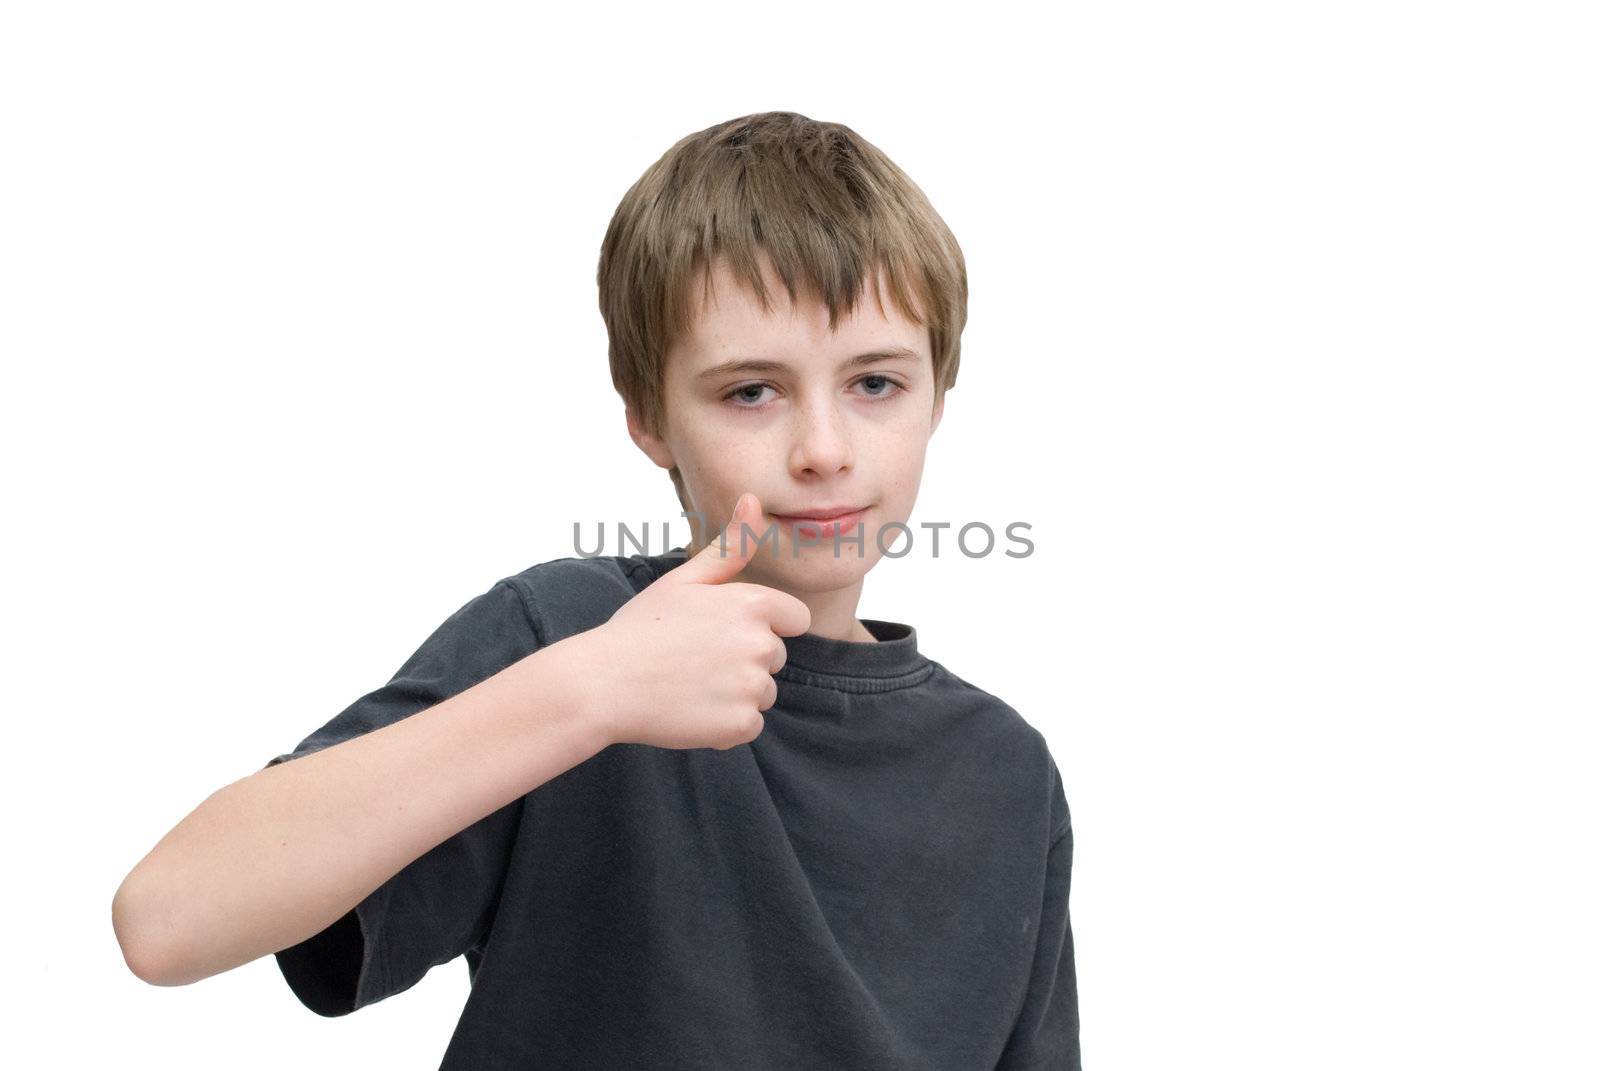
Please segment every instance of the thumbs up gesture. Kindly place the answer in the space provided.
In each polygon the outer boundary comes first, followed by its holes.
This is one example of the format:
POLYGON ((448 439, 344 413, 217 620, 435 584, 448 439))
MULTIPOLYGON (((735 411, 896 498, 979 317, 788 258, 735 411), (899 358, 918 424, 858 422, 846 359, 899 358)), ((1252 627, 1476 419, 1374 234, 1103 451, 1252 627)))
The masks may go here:
POLYGON ((803 634, 810 628, 810 611, 800 599, 771 587, 735 580, 759 547, 755 525, 763 514, 756 494, 742 494, 721 540, 715 539, 693 557, 660 577, 618 609, 605 624, 561 642, 577 646, 568 653, 577 658, 611 743, 644 743, 665 748, 713 747, 723 751, 757 738, 764 726, 763 712, 776 702, 777 686, 772 675, 785 664, 786 648, 781 637, 803 634), (749 524, 752 534, 741 538, 741 524, 749 524))

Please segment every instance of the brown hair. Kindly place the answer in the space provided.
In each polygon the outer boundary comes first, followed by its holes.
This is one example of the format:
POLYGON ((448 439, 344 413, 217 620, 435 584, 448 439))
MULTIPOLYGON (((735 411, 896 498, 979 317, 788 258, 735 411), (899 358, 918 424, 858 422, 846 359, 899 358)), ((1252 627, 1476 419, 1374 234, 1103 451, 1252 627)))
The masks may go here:
MULTIPOLYGON (((964 257, 953 235, 917 185, 881 151, 844 125, 817 121, 793 112, 773 111, 731 119, 680 139, 623 196, 603 239, 597 276, 600 308, 608 333, 612 384, 652 435, 664 426, 663 376, 666 355, 692 325, 691 289, 698 272, 709 290, 711 260, 718 257, 757 294, 764 311, 771 308, 759 263, 764 251, 794 302, 797 287, 820 297, 829 310, 829 329, 836 327, 842 310, 851 312, 870 278, 881 302, 877 268, 886 278, 895 303, 907 317, 929 329, 936 398, 955 384, 968 295, 964 257)), ((691 510, 678 468, 669 472, 684 510, 691 510)))

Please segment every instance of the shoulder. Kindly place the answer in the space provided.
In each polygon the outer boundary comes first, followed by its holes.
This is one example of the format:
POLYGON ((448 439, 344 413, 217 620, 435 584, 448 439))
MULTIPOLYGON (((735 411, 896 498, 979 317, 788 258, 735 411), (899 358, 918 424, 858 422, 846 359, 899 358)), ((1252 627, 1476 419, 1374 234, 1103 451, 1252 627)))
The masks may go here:
POLYGON ((567 557, 541 562, 499 581, 520 596, 543 642, 548 644, 605 623, 616 610, 646 586, 656 576, 650 563, 641 556, 623 556, 567 557))
POLYGON ((1024 785, 1045 819, 1051 836, 1058 835, 1068 822, 1068 812, 1061 775, 1046 737, 1014 707, 996 695, 957 675, 940 663, 934 662, 935 670, 927 684, 956 709, 963 711, 976 738, 970 741, 975 753, 1020 785, 1024 785))
POLYGON ((952 708, 962 712, 986 738, 986 745, 1003 747, 1010 758, 1027 760, 1040 765, 1049 758, 1048 746, 1043 735, 1013 706, 998 696, 956 674, 942 663, 930 660, 934 668, 926 686, 952 708))

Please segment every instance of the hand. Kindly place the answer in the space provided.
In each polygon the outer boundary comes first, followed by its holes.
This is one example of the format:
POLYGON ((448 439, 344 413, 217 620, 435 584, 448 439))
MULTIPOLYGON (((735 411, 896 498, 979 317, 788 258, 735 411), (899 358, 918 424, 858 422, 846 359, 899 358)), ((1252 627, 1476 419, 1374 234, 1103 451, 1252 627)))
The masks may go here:
POLYGON ((678 749, 708 747, 724 750, 755 740, 765 726, 763 712, 776 702, 777 684, 773 676, 785 663, 787 651, 781 637, 804 634, 810 627, 809 607, 793 595, 759 584, 733 581, 760 547, 755 538, 739 538, 743 523, 759 538, 760 501, 752 492, 741 495, 722 540, 713 539, 701 552, 657 579, 617 610, 606 624, 569 638, 578 667, 611 743, 639 743, 678 749))

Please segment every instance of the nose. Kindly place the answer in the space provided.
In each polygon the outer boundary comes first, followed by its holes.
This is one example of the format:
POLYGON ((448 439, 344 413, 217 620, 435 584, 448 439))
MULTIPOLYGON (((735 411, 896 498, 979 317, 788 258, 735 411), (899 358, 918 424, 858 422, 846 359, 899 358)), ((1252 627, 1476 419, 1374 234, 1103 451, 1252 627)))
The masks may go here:
POLYGON ((795 438, 791 456, 791 469, 797 477, 811 473, 815 476, 830 477, 848 470, 854 458, 846 418, 835 405, 825 402, 814 402, 795 408, 795 438))

